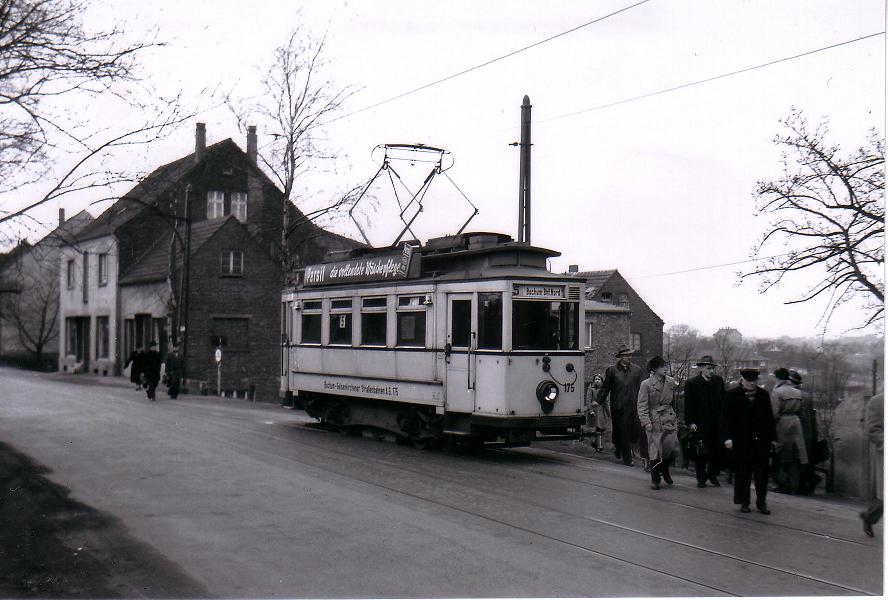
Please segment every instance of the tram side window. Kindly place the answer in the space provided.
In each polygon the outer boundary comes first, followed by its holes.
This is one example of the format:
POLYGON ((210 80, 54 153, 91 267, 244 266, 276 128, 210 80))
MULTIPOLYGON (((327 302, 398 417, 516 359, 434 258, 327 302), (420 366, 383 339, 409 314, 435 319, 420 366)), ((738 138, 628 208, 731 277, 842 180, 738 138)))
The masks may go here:
POLYGON ((322 305, 321 301, 304 301, 301 322, 301 343, 310 344, 321 344, 321 331, 322 305))
POLYGON ((362 299, 361 325, 361 345, 366 346, 379 346, 384 347, 386 344, 387 322, 387 299, 384 297, 366 298, 362 299))
POLYGON ((417 347, 425 347, 426 314, 422 296, 405 296, 398 298, 397 327, 397 338, 396 342, 398 346, 417 347))
POLYGON ((578 350, 579 314, 579 303, 571 302, 550 302, 514 300, 513 305, 513 348, 517 350, 578 350))
POLYGON ((329 343, 332 345, 352 345, 352 299, 331 300, 330 315, 330 338, 329 343))
POLYGON ((502 349, 503 312, 502 293, 498 292, 491 293, 478 293, 479 310, 478 321, 478 348, 483 349, 502 349))
POLYGON ((453 347, 466 348, 469 346, 471 329, 471 300, 451 300, 451 316, 452 320, 451 327, 451 343, 453 347))

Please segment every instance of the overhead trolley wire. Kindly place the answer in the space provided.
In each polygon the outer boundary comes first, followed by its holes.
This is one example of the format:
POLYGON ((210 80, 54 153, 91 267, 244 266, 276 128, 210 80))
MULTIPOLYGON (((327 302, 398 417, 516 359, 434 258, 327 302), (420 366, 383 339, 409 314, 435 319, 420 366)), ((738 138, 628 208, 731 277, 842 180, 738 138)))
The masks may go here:
POLYGON ((811 50, 803 53, 774 60, 764 63, 690 82, 648 93, 560 115, 536 120, 535 124, 543 123, 563 119, 648 98, 698 85, 712 82, 724 78, 775 65, 854 43, 862 41, 885 34, 885 30, 811 50))
POLYGON ((605 15, 549 37, 492 59, 416 88, 401 93, 341 116, 336 117, 324 123, 324 125, 359 114, 421 91, 483 68, 500 61, 572 33, 644 4, 652 0, 641 0, 633 4, 629 5, 605 15))

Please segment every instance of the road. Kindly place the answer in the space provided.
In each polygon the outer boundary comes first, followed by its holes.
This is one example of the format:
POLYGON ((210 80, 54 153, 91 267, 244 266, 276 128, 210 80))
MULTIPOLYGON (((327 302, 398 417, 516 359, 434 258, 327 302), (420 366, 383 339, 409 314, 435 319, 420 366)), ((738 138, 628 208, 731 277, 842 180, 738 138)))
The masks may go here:
POLYGON ((52 470, 46 477, 72 490, 72 498, 120 519, 130 534, 178 567, 209 595, 251 597, 344 597, 837 595, 882 593, 882 528, 874 541, 863 536, 855 505, 828 499, 768 495, 773 515, 741 514, 731 502, 730 487, 697 489, 692 474, 678 473, 674 487, 650 491, 647 474, 606 459, 591 459, 540 448, 456 453, 428 451, 317 430, 301 412, 238 400, 183 396, 173 402, 159 392, 156 404, 126 385, 95 385, 94 380, 59 374, 37 374, 0 368, 0 439, 52 470))

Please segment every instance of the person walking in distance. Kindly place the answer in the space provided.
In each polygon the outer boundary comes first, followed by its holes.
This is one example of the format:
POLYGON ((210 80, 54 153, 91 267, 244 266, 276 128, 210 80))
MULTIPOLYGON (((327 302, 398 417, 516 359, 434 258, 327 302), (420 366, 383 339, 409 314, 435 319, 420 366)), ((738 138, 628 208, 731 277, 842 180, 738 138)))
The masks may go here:
POLYGON ((167 384, 168 394, 171 399, 176 399, 179 393, 183 374, 183 362, 179 355, 177 346, 173 345, 166 357, 165 362, 166 386, 167 384))
POLYGON ((746 513, 750 513, 750 483, 754 481, 757 509, 764 515, 770 514, 766 501, 769 470, 769 456, 770 450, 776 439, 776 434, 769 393, 757 385, 759 369, 742 369, 740 385, 732 388, 726 392, 722 432, 725 448, 733 451, 734 461, 734 503, 741 506, 740 511, 746 513))
POLYGON ((641 383, 637 399, 637 410, 640 422, 646 434, 652 483, 651 487, 656 490, 660 489, 660 477, 671 487, 673 481, 668 468, 676 458, 679 448, 677 429, 677 417, 673 406, 674 394, 677 384, 674 379, 666 375, 666 361, 661 356, 655 356, 648 363, 649 377, 641 383))
POLYGON ((605 406, 605 402, 609 401, 612 424, 612 438, 615 448, 615 454, 617 458, 621 459, 624 465, 630 466, 634 465, 631 448, 633 428, 637 415, 637 399, 642 377, 641 368, 629 360, 633 351, 623 344, 615 355, 618 360, 616 365, 607 368, 598 401, 601 406, 605 406))
POLYGON ((149 344, 149 350, 144 354, 143 365, 146 384, 146 391, 148 399, 155 401, 155 392, 160 380, 160 372, 162 361, 160 354, 157 349, 157 342, 152 340, 149 344))
POLYGON ((860 513, 865 534, 870 537, 874 537, 873 525, 880 521, 883 511, 883 468, 884 446, 884 403, 883 392, 875 395, 867 402, 865 420, 871 451, 871 462, 874 468, 875 475, 876 497, 866 510, 860 513))
POLYGON ((722 465, 722 439, 721 435, 722 415, 724 407, 725 387, 724 380, 715 373, 716 365, 711 355, 702 357, 696 365, 700 370, 699 374, 687 381, 685 385, 684 404, 684 418, 690 434, 696 443, 695 466, 698 488, 705 488, 707 480, 715 487, 719 487, 718 475, 722 465))
POLYGON ((777 382, 770 396, 772 411, 776 424, 778 466, 777 475, 778 492, 796 494, 801 491, 800 483, 801 469, 807 466, 808 462, 807 446, 805 442, 800 416, 803 400, 801 392, 790 382, 790 371, 785 368, 779 368, 773 372, 777 382))
POLYGON ((127 360, 123 368, 125 369, 130 366, 130 379, 131 383, 135 384, 137 390, 142 390, 142 382, 144 355, 143 347, 139 346, 132 351, 127 360))

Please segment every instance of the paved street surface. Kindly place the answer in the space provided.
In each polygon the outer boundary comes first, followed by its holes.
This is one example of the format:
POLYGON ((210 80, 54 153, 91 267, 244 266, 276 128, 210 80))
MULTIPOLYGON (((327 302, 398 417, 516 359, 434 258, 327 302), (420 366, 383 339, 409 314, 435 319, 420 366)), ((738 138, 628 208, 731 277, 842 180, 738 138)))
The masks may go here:
POLYGON ((798 595, 881 594, 882 584, 882 526, 873 541, 862 534, 856 505, 833 500, 769 495, 772 516, 738 513, 727 487, 698 490, 691 474, 678 473, 675 487, 654 492, 640 468, 625 468, 608 459, 595 460, 536 448, 468 454, 427 451, 316 430, 302 412, 237 400, 182 396, 174 402, 161 393, 153 404, 129 386, 54 374, 36 374, 0 368, 0 440, 49 468, 48 480, 71 489, 73 498, 119 520, 133 536, 193 580, 193 588, 218 596, 275 597, 354 597, 798 595))

